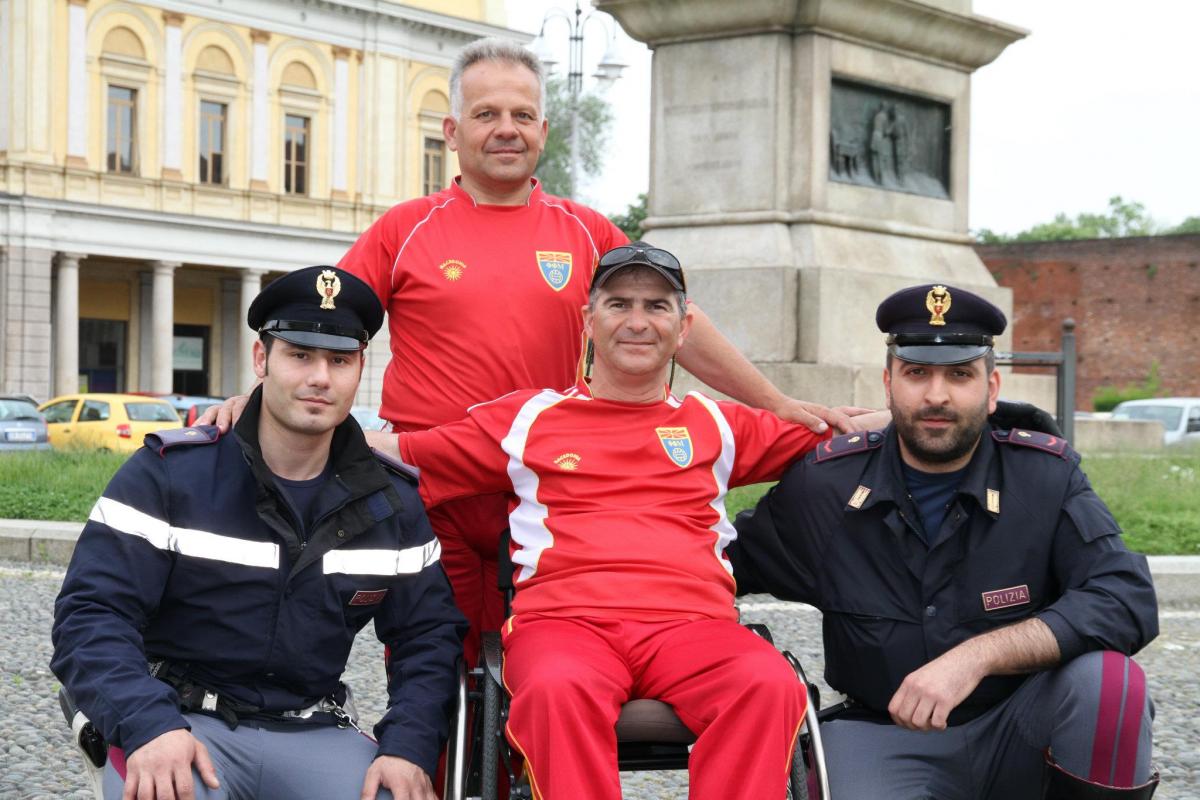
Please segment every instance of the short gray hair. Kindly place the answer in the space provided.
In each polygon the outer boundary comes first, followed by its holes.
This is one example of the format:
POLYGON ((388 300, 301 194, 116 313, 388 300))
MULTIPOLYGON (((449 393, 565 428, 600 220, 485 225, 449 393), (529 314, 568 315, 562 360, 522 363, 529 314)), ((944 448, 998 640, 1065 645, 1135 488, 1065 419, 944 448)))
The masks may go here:
MULTIPOLYGON (((671 293, 675 298, 680 318, 686 317, 687 311, 687 297, 685 292, 672 288, 671 293)), ((589 290, 588 309, 594 311, 600 294, 604 288, 599 286, 594 286, 589 290)), ((638 264, 622 267, 620 271, 636 270, 662 277, 658 271, 651 267, 638 264)))
POLYGON ((546 80, 543 65, 533 53, 516 42, 495 37, 489 37, 474 41, 460 52, 453 62, 449 81, 450 101, 450 115, 456 119, 461 116, 463 105, 463 99, 461 82, 463 73, 471 66, 480 62, 504 62, 525 67, 531 71, 537 79, 539 87, 539 114, 544 118, 546 98, 546 80))

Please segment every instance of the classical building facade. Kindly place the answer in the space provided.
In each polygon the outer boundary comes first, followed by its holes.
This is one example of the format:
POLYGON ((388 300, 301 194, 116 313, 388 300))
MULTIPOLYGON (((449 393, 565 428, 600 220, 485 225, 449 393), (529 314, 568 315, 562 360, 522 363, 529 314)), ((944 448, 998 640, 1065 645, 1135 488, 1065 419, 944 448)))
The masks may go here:
MULTIPOLYGON (((470 41, 487 34, 529 39, 505 28, 502 0, 236 0, 0 0, 0 390, 44 398, 79 390, 232 394, 252 384, 249 356, 253 333, 243 324, 247 306, 266 280, 283 270, 337 261, 361 231, 392 204, 442 188, 457 167, 442 138, 441 120, 448 110, 448 68, 455 54, 470 41)), ((387 352, 386 329, 373 347, 359 401, 375 405, 387 352)))

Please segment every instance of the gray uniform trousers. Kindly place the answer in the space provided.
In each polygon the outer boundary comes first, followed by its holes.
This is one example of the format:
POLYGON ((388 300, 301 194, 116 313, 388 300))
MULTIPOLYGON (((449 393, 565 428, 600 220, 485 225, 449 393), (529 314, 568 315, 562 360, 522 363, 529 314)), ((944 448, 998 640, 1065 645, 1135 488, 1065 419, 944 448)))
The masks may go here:
MULTIPOLYGON (((192 734, 207 747, 217 773, 220 789, 208 789, 193 768, 195 800, 299 800, 305 798, 316 800, 359 800, 365 775, 377 752, 377 744, 366 735, 351 728, 339 728, 333 725, 243 722, 233 731, 222 721, 207 715, 189 713, 184 715, 192 727, 192 734)), ((104 769, 104 800, 121 800, 124 782, 110 760, 104 769)), ((392 793, 381 789, 376 800, 392 800, 392 793)))
POLYGON ((915 732, 877 718, 857 718, 854 712, 820 724, 833 797, 860 800, 1020 800, 1041 798, 1044 752, 1049 746, 1057 763, 1074 775, 1108 785, 1140 785, 1149 779, 1153 709, 1140 667, 1128 657, 1112 652, 1090 652, 1056 669, 1034 674, 1011 696, 976 719, 943 731, 915 732))

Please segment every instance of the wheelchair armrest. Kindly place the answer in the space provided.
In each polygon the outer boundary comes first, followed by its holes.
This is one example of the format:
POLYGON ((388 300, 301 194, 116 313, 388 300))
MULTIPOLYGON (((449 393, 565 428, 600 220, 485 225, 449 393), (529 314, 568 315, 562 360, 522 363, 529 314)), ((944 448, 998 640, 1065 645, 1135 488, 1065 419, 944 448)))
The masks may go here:
POLYGON ((97 768, 103 768, 107 760, 107 744, 101 734, 83 712, 78 709, 66 687, 61 687, 58 694, 59 704, 77 745, 88 761, 97 768))
POLYGON ((769 629, 765 624, 759 623, 747 623, 743 626, 772 645, 774 644, 773 637, 769 629))

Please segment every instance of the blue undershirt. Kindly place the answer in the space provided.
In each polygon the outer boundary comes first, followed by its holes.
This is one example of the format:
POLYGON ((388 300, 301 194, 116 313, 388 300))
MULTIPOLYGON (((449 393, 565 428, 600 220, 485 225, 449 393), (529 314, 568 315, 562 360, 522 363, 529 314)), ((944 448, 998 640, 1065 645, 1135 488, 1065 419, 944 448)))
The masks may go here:
POLYGON ((276 482, 289 505, 300 527, 299 533, 303 542, 307 541, 308 535, 314 521, 312 517, 314 503, 321 490, 332 474, 332 460, 329 460, 319 475, 314 478, 305 480, 289 480, 274 474, 276 482))
POLYGON ((909 495, 912 500, 920 519, 926 544, 932 548, 940 540, 942 524, 967 468, 947 473, 932 473, 921 471, 902 463, 903 472, 909 495))

